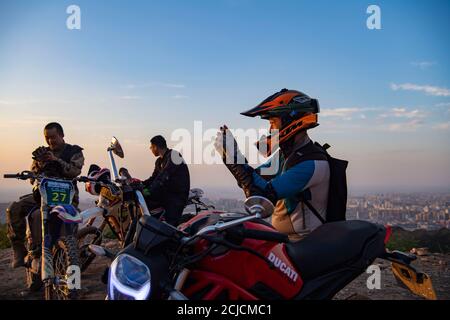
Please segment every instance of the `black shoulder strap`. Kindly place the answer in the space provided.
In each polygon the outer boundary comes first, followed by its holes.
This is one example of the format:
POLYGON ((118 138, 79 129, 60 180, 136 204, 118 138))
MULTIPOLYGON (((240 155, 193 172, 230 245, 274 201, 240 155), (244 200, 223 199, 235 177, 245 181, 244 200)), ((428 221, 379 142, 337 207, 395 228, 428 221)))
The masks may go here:
POLYGON ((325 225, 326 221, 318 212, 312 205, 308 200, 304 199, 304 198, 301 193, 300 196, 300 201, 304 203, 309 209, 319 220, 323 225, 324 223, 325 225))
POLYGON ((324 148, 317 143, 313 143, 312 141, 305 145, 299 148, 295 149, 292 153, 287 159, 285 163, 286 170, 292 166, 304 161, 311 160, 328 160, 327 154, 324 148))
MULTIPOLYGON (((330 147, 328 144, 324 144, 323 146, 316 142, 311 142, 306 145, 294 151, 295 156, 294 157, 297 161, 294 163, 299 163, 308 160, 328 160, 328 154, 326 150, 330 147)), ((304 198, 302 192, 299 195, 299 200, 305 204, 308 208, 319 220, 323 225, 327 222, 312 205, 308 200, 304 198)))

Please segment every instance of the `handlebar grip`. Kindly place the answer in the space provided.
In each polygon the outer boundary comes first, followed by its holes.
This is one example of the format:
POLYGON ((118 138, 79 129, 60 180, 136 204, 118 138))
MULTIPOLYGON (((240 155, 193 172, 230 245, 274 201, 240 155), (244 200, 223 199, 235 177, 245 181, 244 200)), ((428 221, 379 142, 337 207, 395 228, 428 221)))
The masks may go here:
POLYGON ((3 177, 6 178, 18 178, 21 176, 18 174, 4 174, 3 177))
POLYGON ((287 235, 282 233, 277 232, 265 231, 249 229, 245 229, 242 233, 245 238, 249 238, 259 240, 269 241, 281 243, 285 243, 289 242, 289 239, 287 235))

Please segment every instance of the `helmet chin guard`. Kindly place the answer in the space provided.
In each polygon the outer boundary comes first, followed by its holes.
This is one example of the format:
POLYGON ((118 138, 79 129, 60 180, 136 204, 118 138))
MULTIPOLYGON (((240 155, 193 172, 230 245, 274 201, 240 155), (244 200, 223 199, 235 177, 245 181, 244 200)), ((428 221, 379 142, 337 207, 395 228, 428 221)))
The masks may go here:
POLYGON ((259 151, 266 157, 270 156, 273 152, 277 150, 279 146, 285 143, 299 133, 306 130, 317 127, 319 125, 317 121, 318 115, 310 113, 305 115, 302 117, 292 121, 287 126, 280 130, 275 130, 276 132, 267 136, 262 137, 256 144, 259 151))

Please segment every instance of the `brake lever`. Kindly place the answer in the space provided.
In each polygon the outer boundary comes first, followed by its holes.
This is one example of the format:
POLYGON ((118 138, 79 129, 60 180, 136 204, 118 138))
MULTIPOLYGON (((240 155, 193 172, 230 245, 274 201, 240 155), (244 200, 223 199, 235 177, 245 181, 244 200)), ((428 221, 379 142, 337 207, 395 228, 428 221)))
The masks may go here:
POLYGON ((81 176, 76 178, 75 177, 74 181, 83 182, 81 183, 86 183, 91 181, 91 179, 85 176, 81 176))
POLYGON ((22 171, 19 175, 18 179, 25 180, 30 179, 34 179, 38 178, 38 175, 36 175, 32 172, 28 170, 24 171, 22 171))

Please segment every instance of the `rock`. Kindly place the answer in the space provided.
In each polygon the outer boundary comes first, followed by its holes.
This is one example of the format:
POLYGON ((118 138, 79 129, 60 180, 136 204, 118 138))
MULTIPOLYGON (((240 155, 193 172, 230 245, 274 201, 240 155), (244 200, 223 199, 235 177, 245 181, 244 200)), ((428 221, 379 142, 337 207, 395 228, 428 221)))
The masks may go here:
POLYGON ((428 253, 430 253, 428 248, 422 247, 424 248, 412 248, 410 251, 410 253, 417 254, 415 255, 422 256, 426 256, 430 254, 428 253))

